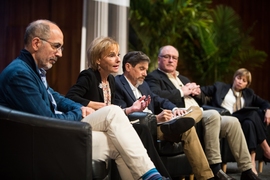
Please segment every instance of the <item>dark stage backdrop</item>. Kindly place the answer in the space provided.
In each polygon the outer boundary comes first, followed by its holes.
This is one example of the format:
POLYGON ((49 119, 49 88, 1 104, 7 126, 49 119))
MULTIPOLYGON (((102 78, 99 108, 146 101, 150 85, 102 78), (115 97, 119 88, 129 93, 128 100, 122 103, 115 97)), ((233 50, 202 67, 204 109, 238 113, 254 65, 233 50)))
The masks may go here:
MULTIPOLYGON (((48 19, 58 23, 64 34, 64 49, 63 57, 59 59, 52 69, 48 71, 48 81, 51 87, 62 94, 66 94, 71 85, 75 83, 80 70, 80 55, 82 16, 82 0, 70 1, 72 0, 60 0, 56 1, 50 0, 43 1, 29 0, 9 0, 9 1, 0 1, 0 71, 17 56, 19 52, 23 47, 23 36, 25 29, 29 22, 38 19, 48 19)), ((270 14, 270 1, 264 0, 253 0, 249 1, 243 0, 213 0, 213 5, 222 4, 230 6, 239 14, 243 21, 244 27, 250 27, 256 21, 256 25, 253 30, 252 35, 255 39, 253 43, 256 49, 263 50, 270 56, 270 40, 269 36, 270 28, 269 22, 270 14)), ((262 68, 257 68, 251 71, 253 76, 253 81, 251 86, 259 96, 270 101, 270 95, 269 91, 270 87, 270 78, 269 71, 270 67, 269 56, 267 60, 263 65, 262 68)))
POLYGON ((269 23, 270 13, 270 1, 264 0, 253 0, 249 1, 243 0, 213 0, 213 5, 217 5, 221 4, 226 5, 232 7, 241 18, 244 26, 246 29, 252 26, 256 21, 256 23, 252 32, 251 35, 254 39, 253 44, 256 49, 264 51, 268 54, 268 57, 261 68, 255 68, 251 70, 252 76, 252 82, 251 87, 255 92, 257 94, 266 100, 270 101, 270 74, 269 76, 270 68, 270 27, 269 23))
POLYGON ((72 0, 56 0, 58 1, 50 0, 43 1, 29 0, 6 0, 0 2, 0 72, 15 58, 16 58, 23 47, 23 38, 26 26, 31 22, 38 19, 48 19, 59 25, 63 32, 64 36, 64 49, 62 58, 59 58, 57 63, 48 71, 47 76, 48 82, 51 87, 62 94, 66 94, 71 85, 75 83, 80 70, 80 54, 81 38, 82 16, 82 0, 70 1, 72 0))

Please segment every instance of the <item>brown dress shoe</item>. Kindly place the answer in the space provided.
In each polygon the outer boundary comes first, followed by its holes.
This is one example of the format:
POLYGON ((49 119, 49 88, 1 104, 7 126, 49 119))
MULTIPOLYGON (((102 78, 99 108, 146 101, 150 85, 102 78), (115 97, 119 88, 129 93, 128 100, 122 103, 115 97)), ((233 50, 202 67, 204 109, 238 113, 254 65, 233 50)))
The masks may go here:
POLYGON ((215 178, 215 180, 236 180, 236 179, 228 175, 220 169, 216 175, 215 178))

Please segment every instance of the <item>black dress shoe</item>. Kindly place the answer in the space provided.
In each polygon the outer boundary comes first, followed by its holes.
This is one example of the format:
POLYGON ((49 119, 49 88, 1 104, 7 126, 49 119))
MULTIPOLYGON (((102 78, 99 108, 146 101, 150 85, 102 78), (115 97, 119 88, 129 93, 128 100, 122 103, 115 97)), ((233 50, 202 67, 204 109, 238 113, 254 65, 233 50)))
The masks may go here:
POLYGON ((270 159, 269 159, 263 155, 263 160, 265 163, 266 165, 268 161, 269 163, 270 161, 270 159))
POLYGON ((228 175, 220 169, 216 175, 215 176, 215 180, 236 180, 236 179, 228 175))
POLYGON ((260 178, 251 170, 247 172, 242 172, 241 176, 241 180, 260 180, 260 178))
POLYGON ((188 130, 195 125, 195 120, 193 118, 187 117, 180 117, 170 122, 163 123, 160 127, 161 131, 165 134, 177 134, 179 135, 183 133, 188 130))

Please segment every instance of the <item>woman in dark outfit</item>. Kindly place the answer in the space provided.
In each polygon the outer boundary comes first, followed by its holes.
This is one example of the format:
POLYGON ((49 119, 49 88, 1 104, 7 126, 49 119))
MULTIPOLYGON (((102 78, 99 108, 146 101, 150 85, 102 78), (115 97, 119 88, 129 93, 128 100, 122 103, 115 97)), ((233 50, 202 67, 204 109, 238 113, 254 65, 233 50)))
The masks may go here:
MULTIPOLYGON (((236 71, 233 77, 233 84, 227 84, 220 82, 216 82, 214 85, 210 86, 201 87, 201 91, 207 96, 212 97, 211 103, 212 106, 225 108, 225 109, 229 110, 232 115, 238 118, 241 123, 242 128, 246 138, 247 143, 251 156, 252 161, 254 168, 255 168, 255 159, 256 154, 255 151, 258 144, 261 146, 264 152, 264 159, 266 162, 270 162, 270 148, 266 140, 267 136, 267 127, 270 123, 270 103, 256 95, 252 89, 248 88, 251 83, 252 78, 250 73, 246 68, 241 68, 236 71), (246 110, 242 107, 259 107, 259 110, 254 109, 252 110, 246 110)), ((257 169, 253 169, 254 173, 257 169)))
MULTIPOLYGON (((119 69, 120 64, 119 49, 119 44, 114 40, 108 37, 102 37, 94 39, 87 51, 88 57, 88 62, 91 67, 86 70, 82 71, 79 75, 76 84, 71 87, 66 96, 66 97, 71 99, 82 104, 82 105, 90 107, 96 110, 100 109, 100 108, 114 103, 115 93, 115 83, 114 76, 110 73, 117 73, 119 69)), ((146 149, 149 156, 155 165, 158 171, 164 176, 169 177, 169 173, 168 173, 157 152, 155 148, 152 136, 147 126, 139 124, 133 124, 133 126, 137 132, 143 143, 146 149)), ((148 106, 149 102, 145 98, 147 97, 143 96, 138 100, 130 107, 123 109, 127 115, 133 112, 142 111, 148 106)))

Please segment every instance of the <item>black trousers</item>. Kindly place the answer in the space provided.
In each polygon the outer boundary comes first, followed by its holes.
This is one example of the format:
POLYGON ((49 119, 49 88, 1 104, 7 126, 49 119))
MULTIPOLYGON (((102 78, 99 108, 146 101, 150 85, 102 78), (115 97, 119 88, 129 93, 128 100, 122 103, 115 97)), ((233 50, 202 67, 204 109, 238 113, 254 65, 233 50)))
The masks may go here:
POLYGON ((155 147, 154 141, 153 140, 152 135, 149 130, 147 126, 146 125, 138 124, 133 124, 133 126, 140 138, 144 146, 147 151, 148 155, 154 164, 156 168, 162 176, 166 177, 170 177, 170 176, 159 155, 155 147))
POLYGON ((249 151, 252 151, 256 149, 258 144, 260 144, 266 139, 268 134, 267 131, 267 127, 265 123, 264 122, 264 113, 260 110, 249 110, 249 111, 234 113, 233 112, 233 116, 237 117, 241 124, 243 132, 245 136, 247 143, 249 151))

